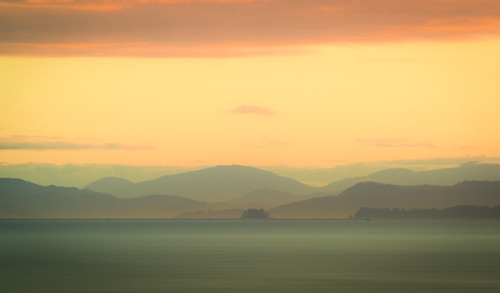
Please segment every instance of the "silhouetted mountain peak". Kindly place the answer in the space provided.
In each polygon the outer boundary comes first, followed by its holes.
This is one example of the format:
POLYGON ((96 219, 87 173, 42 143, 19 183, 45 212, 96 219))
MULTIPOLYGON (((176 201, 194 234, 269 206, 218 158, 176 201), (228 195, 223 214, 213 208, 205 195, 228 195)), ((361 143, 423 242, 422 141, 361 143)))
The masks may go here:
POLYGON ((160 180, 166 178, 170 178, 178 176, 197 176, 197 175, 217 177, 223 176, 228 177, 226 176, 232 177, 246 175, 269 175, 273 176, 282 177, 273 173, 259 169, 254 167, 238 165, 218 165, 218 166, 187 172, 176 174, 170 175, 166 175, 150 181, 160 180))
POLYGON ((303 195, 312 193, 315 189, 292 179, 280 176, 273 173, 252 167, 236 165, 223 165, 209 168, 177 174, 164 176, 151 180, 138 183, 114 193, 120 197, 131 197, 154 193, 165 194, 174 194, 194 199, 213 202, 230 200, 236 198, 241 197, 257 189, 272 189, 279 190, 290 193, 303 195))
POLYGON ((133 183, 127 179, 115 177, 104 177, 84 187, 83 189, 86 189, 98 192, 113 194, 117 191, 131 186, 133 185, 133 183))
POLYGON ((104 177, 100 179, 93 182, 85 187, 83 188, 86 189, 90 189, 89 187, 99 186, 111 184, 118 185, 127 185, 132 184, 132 182, 128 180, 123 178, 115 177, 109 176, 111 177, 104 177))

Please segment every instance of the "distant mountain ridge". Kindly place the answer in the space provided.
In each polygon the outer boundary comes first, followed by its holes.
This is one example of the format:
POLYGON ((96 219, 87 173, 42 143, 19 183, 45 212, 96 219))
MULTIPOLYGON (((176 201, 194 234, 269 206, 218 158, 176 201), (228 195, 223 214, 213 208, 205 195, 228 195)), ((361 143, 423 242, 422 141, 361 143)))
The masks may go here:
POLYGON ((285 218, 346 218, 355 213, 359 208, 445 208, 457 205, 470 205, 491 206, 500 204, 500 181, 467 181, 451 186, 436 186, 428 185, 406 186, 393 185, 370 182, 359 183, 341 193, 337 196, 325 196, 288 204, 276 208, 270 211, 272 217, 285 218))
POLYGON ((114 194, 120 190, 127 188, 135 184, 128 180, 123 178, 113 177, 104 177, 84 187, 83 189, 91 190, 97 192, 105 193, 110 194, 114 194))
POLYGON ((500 180, 500 164, 477 164, 473 162, 469 162, 454 168, 439 169, 416 172, 406 169, 388 169, 373 173, 369 177, 370 180, 383 183, 402 185, 420 185, 424 184, 433 185, 451 185, 456 184, 462 181, 493 181, 500 180))
MULTIPOLYGON (((308 198, 329 195, 336 195, 358 183, 370 181, 396 185, 453 185, 465 180, 500 180, 500 164, 476 164, 472 162, 453 168, 416 172, 408 169, 398 168, 382 170, 365 177, 349 178, 333 182, 325 187, 312 187, 294 180, 252 167, 234 165, 220 166, 160 177, 156 179, 135 183, 120 178, 110 177, 103 178, 88 185, 84 188, 98 192, 107 193, 123 198, 134 197, 151 194, 172 194, 192 199, 211 202, 220 202, 235 201, 259 190, 276 190, 274 195, 268 192, 269 198, 260 203, 264 206, 270 206, 286 203, 285 197, 281 195, 282 201, 276 200, 278 192, 290 194, 290 201, 298 201, 308 198)), ((260 200, 264 200, 265 196, 261 193, 260 200)))
POLYGON ((108 194, 100 193, 89 190, 81 190, 74 188, 51 186, 42 186, 19 179, 0 178, 0 218, 119 218, 162 218, 173 217, 180 213, 209 208, 209 204, 193 200, 170 195, 151 195, 129 199, 120 199, 108 194))
MULTIPOLYGON (((500 180, 500 165, 468 163, 459 167, 418 172, 405 169, 389 169, 373 173, 367 177, 353 178, 335 182, 323 188, 311 187, 291 179, 255 168, 235 165, 229 166, 221 166, 172 175, 163 176, 156 179, 137 183, 114 177, 105 177, 90 184, 83 190, 68 187, 42 186, 14 179, 2 179, 0 189, 0 217, 20 216, 41 217, 52 215, 56 217, 126 217, 174 217, 182 214, 212 217, 227 216, 236 213, 222 211, 238 211, 250 208, 259 208, 272 209, 271 217, 347 217, 361 207, 400 208, 445 208, 459 204, 490 204, 490 201, 468 200, 461 200, 457 197, 443 197, 437 196, 450 188, 445 183, 455 184, 463 180, 484 179, 500 180), (370 180, 392 184, 372 184, 370 180), (394 196, 398 193, 406 194, 408 198, 394 196), (432 187, 421 185, 434 183, 432 187), (444 202, 439 202, 436 198, 442 198, 444 202), (363 202, 372 206, 361 206, 363 202), (115 196, 122 195, 122 200, 115 196), (341 193, 338 197, 332 196, 341 193)), ((464 191, 465 185, 459 185, 464 191)))
MULTIPOLYGON (((74 188, 51 186, 42 186, 18 179, 0 178, 0 218, 170 218, 174 217, 187 218, 191 217, 202 218, 232 217, 244 209, 253 208, 259 203, 215 203, 202 202, 173 195, 150 195, 123 199, 107 194, 74 188)), ((401 186, 369 182, 359 183, 343 192, 338 196, 326 196, 282 205, 270 210, 270 216, 274 218, 346 218, 361 208, 445 208, 458 205, 466 205, 489 206, 500 205, 500 181, 467 181, 451 186, 433 186, 429 185, 409 186, 401 186)), ((273 190, 258 190, 237 200, 255 200, 262 196, 272 195, 279 201, 287 199, 291 194, 273 190)))
MULTIPOLYGON (((113 190, 112 194, 118 197, 127 198, 150 194, 173 194, 192 199, 213 202, 226 201, 242 197, 259 189, 268 189, 277 190, 295 195, 306 195, 315 193, 319 190, 289 178, 283 177, 270 172, 251 167, 235 165, 228 166, 220 166, 172 175, 163 176, 153 180, 145 181, 112 189, 108 186, 109 190, 113 190)), ((95 189, 96 181, 85 188, 95 190, 104 190, 102 189, 95 189)))
POLYGON ((332 195, 337 194, 358 183, 367 181, 397 185, 432 185, 447 186, 456 184, 463 181, 495 181, 500 180, 500 164, 478 164, 474 162, 468 162, 454 168, 439 169, 416 172, 408 169, 400 168, 392 168, 376 172, 364 177, 355 177, 333 182, 322 188, 322 193, 332 195))

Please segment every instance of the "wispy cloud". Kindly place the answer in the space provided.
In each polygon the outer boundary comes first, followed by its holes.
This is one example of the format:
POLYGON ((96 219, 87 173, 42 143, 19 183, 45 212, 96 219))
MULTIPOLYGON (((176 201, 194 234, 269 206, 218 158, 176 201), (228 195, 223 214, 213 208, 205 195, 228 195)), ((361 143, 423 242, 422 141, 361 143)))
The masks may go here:
POLYGON ((148 146, 132 145, 116 143, 85 143, 75 142, 59 138, 41 137, 37 136, 32 137, 26 136, 17 136, 11 137, 0 138, 0 150, 138 150, 153 149, 148 146))
POLYGON ((414 142, 408 139, 404 138, 385 138, 383 139, 357 139, 356 141, 357 143, 372 146, 380 147, 399 148, 438 148, 435 144, 428 142, 414 142))
POLYGON ((258 106, 250 105, 242 105, 231 110, 230 113, 236 115, 248 114, 264 116, 273 116, 276 114, 272 110, 258 106))
POLYGON ((323 44, 463 39, 500 36, 500 2, 496 0, 368 0, 361 1, 343 0, 46 0, 0 0, 0 54, 8 55, 67 56, 132 56, 155 57, 214 57, 275 54, 281 50, 292 52, 295 47, 323 44))
POLYGON ((262 1, 269 1, 267 0, 0 0, 0 7, 35 8, 64 9, 87 10, 96 10, 100 11, 107 10, 117 10, 129 8, 139 5, 152 4, 176 4, 199 3, 237 3, 242 2, 244 3, 262 1))

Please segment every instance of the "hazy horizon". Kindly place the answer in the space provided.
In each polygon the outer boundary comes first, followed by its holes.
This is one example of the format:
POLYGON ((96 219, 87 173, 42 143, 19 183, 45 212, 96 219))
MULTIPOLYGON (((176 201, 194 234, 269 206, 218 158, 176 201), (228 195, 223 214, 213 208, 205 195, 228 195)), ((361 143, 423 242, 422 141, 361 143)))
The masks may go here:
MULTIPOLYGON (((115 165, 103 164, 64 164, 60 165, 48 163, 31 163, 20 164, 0 164, 0 177, 11 177, 23 179, 38 184, 47 185, 73 186, 81 188, 99 179, 106 177, 116 177, 126 179, 135 183, 164 176, 199 170, 216 166, 202 166, 190 167, 168 166, 115 165)), ((463 158, 437 158, 425 160, 404 160, 369 162, 362 162, 346 165, 340 165, 327 168, 275 166, 249 166, 272 172, 278 175, 291 178, 307 185, 321 187, 340 180, 366 176, 379 171, 396 168, 403 168, 418 172, 423 171, 458 167, 464 163, 491 164, 500 163, 500 158, 476 157, 465 157, 463 158)))

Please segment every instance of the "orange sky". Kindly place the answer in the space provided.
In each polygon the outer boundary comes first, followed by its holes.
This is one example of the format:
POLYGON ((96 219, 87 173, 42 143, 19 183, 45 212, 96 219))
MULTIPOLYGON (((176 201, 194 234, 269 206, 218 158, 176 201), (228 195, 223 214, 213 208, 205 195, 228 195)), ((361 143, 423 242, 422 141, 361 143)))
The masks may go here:
POLYGON ((111 0, 0 1, 0 162, 90 163, 188 166, 225 164, 311 166, 327 167, 351 162, 467 156, 500 156, 499 126, 500 88, 498 82, 500 59, 500 2, 461 0, 389 0, 372 1, 325 0, 197 1, 111 0))

